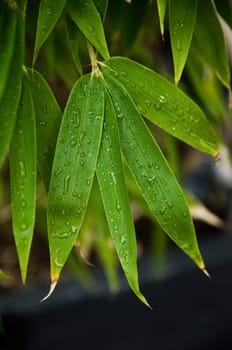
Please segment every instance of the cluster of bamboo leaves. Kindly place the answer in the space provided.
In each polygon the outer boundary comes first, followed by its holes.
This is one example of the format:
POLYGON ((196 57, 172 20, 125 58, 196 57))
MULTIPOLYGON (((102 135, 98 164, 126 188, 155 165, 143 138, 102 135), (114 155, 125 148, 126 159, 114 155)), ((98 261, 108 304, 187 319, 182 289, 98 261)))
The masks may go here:
POLYGON ((25 66, 25 22, 27 18, 27 1, 14 1, 0 0, 0 167, 9 152, 13 231, 21 270, 22 280, 26 279, 29 257, 35 222, 37 168, 42 178, 48 195, 47 224, 51 265, 51 287, 54 288, 73 247, 78 244, 80 231, 84 221, 93 188, 101 199, 103 207, 99 208, 97 200, 94 208, 97 217, 100 210, 104 211, 108 226, 120 263, 131 288, 141 301, 147 303, 139 288, 137 266, 136 240, 125 177, 125 167, 128 167, 141 194, 159 224, 169 236, 201 269, 205 268, 198 246, 193 224, 183 192, 145 121, 144 117, 168 133, 199 150, 215 156, 218 149, 218 137, 201 109, 183 92, 176 86, 181 77, 190 49, 207 62, 225 87, 229 88, 230 80, 228 60, 223 34, 214 4, 209 0, 158 0, 154 3, 143 2, 159 13, 161 33, 164 34, 165 14, 169 21, 169 28, 174 65, 174 85, 152 70, 126 57, 110 57, 103 24, 107 13, 108 0, 40 0, 32 66, 25 66), (70 92, 63 114, 49 86, 42 75, 34 68, 41 48, 61 18, 65 22, 69 36, 69 41, 75 64, 80 75, 70 92), (83 36, 87 42, 92 68, 91 73, 83 74, 78 40, 83 36))

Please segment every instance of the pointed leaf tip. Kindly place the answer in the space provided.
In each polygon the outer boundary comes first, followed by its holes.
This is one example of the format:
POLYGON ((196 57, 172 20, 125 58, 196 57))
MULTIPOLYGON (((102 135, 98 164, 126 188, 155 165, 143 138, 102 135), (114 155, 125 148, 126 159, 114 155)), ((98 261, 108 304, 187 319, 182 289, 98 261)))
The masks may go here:
POLYGON ((49 298, 53 293, 55 289, 58 282, 58 279, 54 279, 56 280, 51 281, 50 289, 47 295, 42 299, 41 300, 40 302, 43 302, 49 298))
POLYGON ((201 269, 204 274, 210 279, 212 278, 208 271, 205 269, 207 268, 203 268, 201 269))

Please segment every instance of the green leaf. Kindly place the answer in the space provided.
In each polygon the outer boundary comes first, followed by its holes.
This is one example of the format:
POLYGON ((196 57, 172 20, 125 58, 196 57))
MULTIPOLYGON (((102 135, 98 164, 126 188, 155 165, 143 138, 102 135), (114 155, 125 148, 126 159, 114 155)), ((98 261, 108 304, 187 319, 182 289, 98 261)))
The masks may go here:
POLYGON ((131 48, 135 42, 138 33, 142 25, 145 20, 145 17, 147 13, 148 4, 148 0, 133 0, 130 4, 124 1, 120 13, 120 23, 119 34, 120 32, 119 50, 123 50, 123 52, 128 52, 131 48))
POLYGON ((195 22, 197 10, 197 0, 169 0, 169 24, 170 36, 173 58, 174 62, 175 80, 176 85, 181 77, 186 61, 191 43, 195 22))
POLYGON ((108 0, 93 0, 94 3, 101 17, 102 21, 104 21, 107 10, 108 4, 108 0))
POLYGON ((160 24, 160 28, 162 36, 164 35, 164 22, 165 16, 167 5, 167 0, 157 0, 157 4, 159 17, 160 24))
POLYGON ((24 27, 21 18, 18 18, 16 32, 15 43, 14 47, 13 58, 11 61, 9 70, 8 77, 2 98, 0 102, 0 165, 0 169, 5 157, 8 150, 14 127, 15 119, 16 114, 21 91, 22 68, 24 56, 24 27))
POLYGON ((70 16, 86 37, 95 47, 104 58, 109 58, 109 54, 105 37, 104 30, 102 22, 100 15, 95 6, 92 0, 81 0, 77 1, 73 0, 69 0, 68 5, 68 12, 70 16))
POLYGON ((194 37, 199 48, 199 52, 203 54, 207 63, 212 67, 221 81, 226 87, 230 87, 230 72, 229 67, 228 56, 225 44, 224 36, 222 30, 216 11, 213 4, 211 0, 205 0, 203 1, 199 1, 194 33, 194 37))
POLYGON ((133 99, 140 113, 142 114, 155 124, 167 132, 190 145, 204 152, 214 155, 216 155, 218 147, 218 141, 215 132, 209 123, 201 109, 185 94, 171 83, 153 71, 129 59, 120 57, 114 57, 107 60, 102 66, 103 72, 111 72, 126 88, 133 99))
POLYGON ((53 0, 41 0, 40 3, 38 19, 37 27, 35 44, 33 56, 33 66, 37 58, 40 49, 52 31, 59 19, 61 15, 66 4, 67 0, 58 0, 54 2, 53 0))
POLYGON ((194 228, 187 204, 182 191, 173 173, 155 141, 144 122, 126 89, 113 77, 106 71, 104 75, 106 81, 110 89, 117 115, 121 141, 122 149, 129 167, 140 190, 143 196, 158 222, 164 230, 170 237, 185 253, 189 255, 200 268, 204 270, 204 264, 198 246, 194 228))
POLYGON ((51 173, 52 165, 61 119, 61 111, 53 94, 50 88, 44 78, 36 70, 27 69, 27 77, 29 81, 30 86, 33 98, 36 119, 37 139, 37 150, 38 166, 47 190, 48 192, 51 173))
POLYGON ((7 80, 9 70, 12 59, 13 52, 15 39, 16 27, 16 13, 10 9, 7 8, 5 4, 1 4, 0 7, 1 14, 0 23, 0 75, 1 79, 0 80, 0 101, 3 94, 4 90, 7 80))
POLYGON ((106 215, 112 238, 121 264, 127 278, 129 284, 134 292, 141 301, 148 305, 146 300, 139 290, 137 264, 137 256, 136 241, 133 220, 131 215, 128 196, 125 181, 125 176, 123 170, 120 145, 119 140, 119 133, 117 124, 116 115, 112 102, 107 92, 105 94, 105 116, 102 140, 97 167, 97 177, 106 215))
POLYGON ((215 74, 215 73, 205 60, 200 56, 197 47, 195 50, 195 45, 192 45, 190 52, 189 58, 186 64, 186 72, 191 81, 191 86, 199 100, 203 105, 209 114, 211 118, 215 121, 220 123, 227 118, 228 113, 225 102, 224 97, 224 90, 223 86, 215 74))
POLYGON ((54 158, 48 198, 48 226, 49 242, 51 261, 51 278, 53 282, 58 279, 63 266, 76 240, 83 220, 91 189, 96 168, 96 165, 101 139, 104 109, 104 95, 98 77, 87 75, 79 79, 73 88, 67 103, 63 116, 54 158))
POLYGON ((79 29, 69 17, 67 15, 66 20, 66 26, 68 37, 69 45, 72 53, 72 57, 78 72, 81 76, 83 73, 82 66, 80 58, 81 40, 82 39, 81 36, 83 36, 79 29))
POLYGON ((10 164, 11 186, 12 215, 14 236, 19 260, 22 278, 23 282, 25 282, 30 251, 34 227, 35 217, 36 176, 36 137, 35 118, 32 98, 30 90, 25 81, 23 81, 21 97, 19 105, 13 137, 10 149, 10 164))
POLYGON ((4 279, 4 280, 9 279, 12 277, 10 276, 4 272, 4 271, 0 269, 0 279, 4 279))

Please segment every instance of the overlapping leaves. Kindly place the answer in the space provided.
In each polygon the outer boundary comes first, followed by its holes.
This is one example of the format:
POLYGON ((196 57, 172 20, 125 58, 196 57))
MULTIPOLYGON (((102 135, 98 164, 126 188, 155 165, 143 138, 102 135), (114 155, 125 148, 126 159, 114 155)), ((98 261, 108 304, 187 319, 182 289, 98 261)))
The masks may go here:
MULTIPOLYGON (((33 60, 34 64, 39 51, 65 9, 69 18, 68 28, 71 45, 78 71, 83 74, 78 52, 79 31, 87 38, 106 61, 101 64, 102 73, 95 68, 94 73, 85 75, 77 81, 71 92, 62 119, 60 109, 49 87, 41 75, 34 70, 26 69, 22 83, 22 71, 24 47, 23 25, 14 12, 7 12, 5 18, 0 12, 0 47, 6 53, 0 59, 1 66, 0 99, 0 165, 3 161, 11 142, 10 153, 12 208, 14 234, 19 257, 22 279, 25 280, 34 227, 36 175, 37 164, 48 193, 48 230, 51 261, 51 278, 53 288, 73 247, 77 241, 86 212, 95 177, 99 187, 109 229, 122 267, 129 284, 140 300, 147 304, 146 300, 139 290, 135 231, 130 209, 123 166, 125 160, 143 197, 152 213, 171 239, 203 270, 204 265, 198 246, 192 220, 182 191, 166 160, 144 121, 142 115, 167 132, 198 149, 213 155, 217 153, 217 136, 200 108, 180 90, 156 73, 133 61, 122 57, 110 58, 104 32, 103 23, 107 8, 107 0, 59 0, 54 7, 53 2, 41 0, 40 4, 33 60), (4 25, 7 20, 11 23, 10 31, 4 25)), ((223 36, 212 1, 207 0, 197 5, 197 1, 174 2, 169 0, 169 18, 176 83, 180 79, 193 37, 195 47, 200 47, 209 63, 224 84, 229 86, 229 73, 223 36), (181 22, 178 16, 183 17, 187 12, 192 20, 181 22), (208 30, 211 26, 215 28, 214 42, 208 30), (203 19, 205 11, 210 15, 205 23, 203 19), (216 51, 221 53, 215 61, 216 51)), ((167 1, 158 1, 162 34, 167 1)), ((124 36, 128 47, 139 27, 139 23, 124 36)), ((144 1, 143 9, 145 14, 146 5, 144 1)))
MULTIPOLYGON (((162 227, 178 246, 191 257, 200 268, 204 270, 204 264, 197 243, 193 225, 183 193, 163 155, 140 115, 141 102, 138 106, 137 80, 143 81, 149 77, 152 86, 158 85, 160 95, 168 92, 175 100, 176 108, 172 110, 172 114, 177 118, 179 109, 186 105, 193 116, 195 111, 200 124, 205 124, 211 132, 207 134, 207 141, 200 135, 195 143, 201 149, 210 153, 215 153, 217 146, 216 139, 204 115, 194 103, 179 90, 160 77, 133 62, 131 62, 135 84, 123 84, 122 76, 125 69, 125 59, 119 58, 112 58, 102 64, 103 73, 83 76, 74 86, 66 106, 59 133, 53 164, 48 199, 48 224, 51 260, 51 278, 54 286, 73 246, 78 238, 79 233, 88 203, 94 176, 96 172, 98 182, 111 235, 123 269, 133 291, 143 302, 147 303, 139 289, 136 256, 136 243, 133 222, 131 217, 122 162, 122 153, 147 204, 162 227)), ((186 118, 185 122, 187 126, 197 125, 195 131, 197 136, 199 126, 190 118, 186 118)), ((150 98, 156 99, 157 91, 149 89, 150 98)), ((189 142, 189 135, 182 132, 181 137, 185 142, 189 142)), ((143 95, 138 100, 142 101, 143 95)))

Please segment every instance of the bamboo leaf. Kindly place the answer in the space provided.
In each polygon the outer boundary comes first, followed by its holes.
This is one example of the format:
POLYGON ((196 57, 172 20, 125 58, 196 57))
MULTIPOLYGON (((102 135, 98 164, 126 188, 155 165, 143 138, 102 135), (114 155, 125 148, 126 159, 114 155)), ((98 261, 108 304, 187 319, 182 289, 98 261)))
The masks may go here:
POLYGON ((40 49, 52 31, 59 19, 61 15, 66 4, 67 0, 58 0, 54 2, 53 0, 41 0, 40 3, 38 19, 37 27, 35 44, 33 56, 33 66, 37 58, 40 49))
POLYGON ((167 5, 167 0, 157 0, 157 4, 159 17, 160 24, 160 28, 162 36, 164 35, 164 22, 165 16, 167 5))
POLYGON ((158 222, 164 230, 177 245, 187 254, 188 254, 199 267, 204 270, 204 264, 198 246, 194 228, 185 198, 181 189, 172 171, 154 139, 145 124, 126 89, 113 77, 106 71, 104 75, 106 81, 110 89, 117 115, 121 141, 122 149, 129 167, 140 190, 143 196, 158 222))
POLYGON ((104 96, 98 77, 87 75, 79 79, 73 88, 67 103, 63 116, 54 158, 48 197, 48 226, 49 242, 51 261, 51 272, 52 286, 55 286, 55 282, 59 277, 61 271, 76 240, 83 220, 91 189, 96 168, 96 164, 100 145, 102 129, 104 109, 104 96))
POLYGON ((47 190, 48 192, 51 173, 53 159, 61 120, 61 111, 53 94, 50 88, 47 83, 42 76, 36 70, 27 69, 27 77, 29 81, 30 86, 33 98, 36 119, 37 137, 37 150, 38 166, 47 190))
POLYGON ((8 76, 6 84, 2 98, 0 102, 0 163, 0 167, 1 167, 9 147, 10 142, 13 132, 15 120, 18 104, 20 97, 21 90, 22 68, 24 56, 24 28, 22 20, 20 17, 18 17, 13 57, 10 64, 8 76))
POLYGON ((104 30, 102 22, 100 15, 95 6, 92 0, 81 0, 77 1, 73 0, 69 0, 68 5, 68 11, 70 16, 86 37, 93 45, 105 59, 109 58, 109 54, 105 37, 104 30))
POLYGON ((11 10, 12 9, 7 8, 5 4, 0 4, 0 11, 1 13, 0 24, 0 78, 1 76, 0 83, 0 101, 3 94, 4 90, 7 80, 8 74, 13 53, 16 29, 16 15, 15 11, 11 10))
POLYGON ((101 17, 101 18, 103 22, 107 11, 108 4, 108 0, 93 0, 94 3, 101 17))
POLYGON ((83 36, 79 29, 69 17, 67 15, 66 22, 66 27, 68 36, 69 44, 72 53, 72 57, 78 72, 81 76, 83 73, 82 66, 80 58, 81 40, 82 39, 81 36, 83 36))
POLYGON ((128 196, 125 183, 125 177, 122 164, 118 130, 116 116, 112 102, 107 92, 105 94, 105 116, 102 140, 97 167, 97 177, 111 235, 123 269, 129 284, 134 292, 141 301, 148 305, 146 300, 139 290, 137 264, 137 256, 136 241, 133 220, 131 215, 128 196))
POLYGON ((171 83, 153 71, 129 59, 120 57, 114 57, 107 60, 102 66, 103 72, 111 72, 126 88, 133 99, 140 113, 142 114, 155 124, 167 132, 190 145, 204 152, 214 155, 216 155, 218 148, 218 141, 215 132, 199 107, 185 94, 171 83))
POLYGON ((10 279, 11 277, 11 276, 7 274, 2 270, 0 268, 0 279, 7 280, 5 279, 10 279))
POLYGON ((220 123, 227 118, 228 112, 225 105, 224 96, 224 90, 223 86, 217 77, 215 73, 201 55, 199 58, 199 52, 194 44, 191 47, 189 58, 186 65, 186 71, 191 81, 191 85, 196 95, 203 105, 207 111, 210 116, 215 121, 220 123))
POLYGON ((22 91, 16 121, 13 137, 10 149, 10 164, 11 186, 12 214, 14 235, 20 266, 21 273, 23 282, 25 282, 30 251, 34 227, 35 217, 36 176, 36 139, 35 118, 32 98, 30 90, 25 81, 23 81, 22 91))
POLYGON ((194 37, 199 48, 199 50, 204 56, 207 62, 214 70, 221 81, 226 87, 230 87, 230 74, 228 58, 224 37, 220 23, 214 6, 211 0, 198 1, 198 8, 194 32, 194 37))
POLYGON ((169 25, 171 44, 174 63, 175 79, 175 83, 177 84, 181 77, 186 61, 191 43, 195 22, 197 10, 197 0, 169 0, 169 25))

